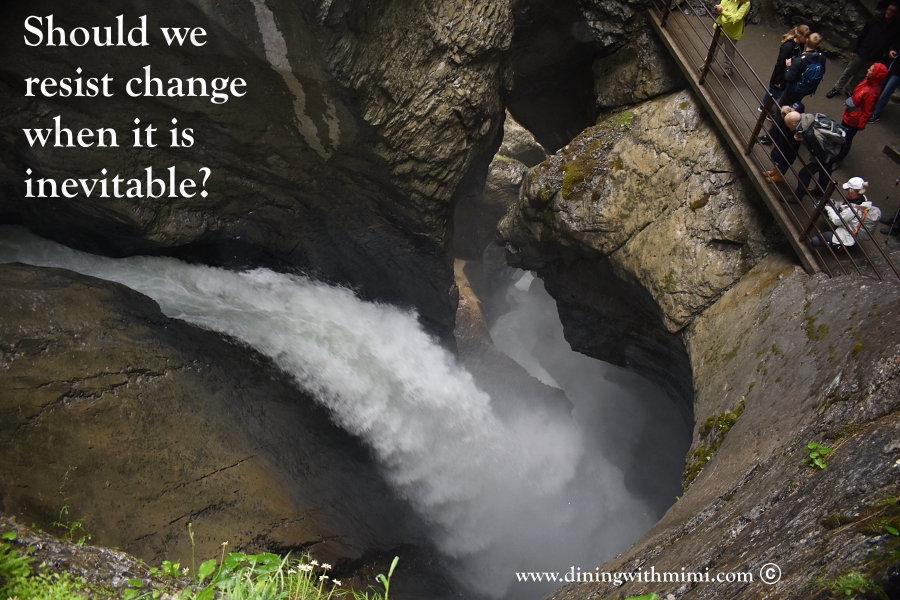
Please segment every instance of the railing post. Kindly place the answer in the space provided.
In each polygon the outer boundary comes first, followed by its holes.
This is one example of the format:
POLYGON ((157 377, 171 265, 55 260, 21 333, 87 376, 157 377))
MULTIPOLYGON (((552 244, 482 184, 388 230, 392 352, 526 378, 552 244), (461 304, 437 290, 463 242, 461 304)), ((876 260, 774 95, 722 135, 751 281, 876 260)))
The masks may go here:
MULTIPOLYGON (((813 228, 816 221, 822 213, 835 189, 836 186, 835 181, 831 178, 822 198, 818 204, 816 209, 810 217, 809 223, 799 239, 802 241, 806 239, 809 233, 813 228)), ((817 181, 814 185, 818 186, 817 181)), ((814 183, 812 180, 810 184, 814 183)))
POLYGON ((745 152, 745 155, 750 155, 764 124, 765 120, 769 115, 772 107, 775 101, 771 94, 767 93, 766 101, 755 125, 745 152))
POLYGON ((711 64, 716 51, 721 33, 721 27, 716 26, 710 47, 702 70, 698 81, 699 85, 704 85, 706 77, 710 69, 711 64))
POLYGON ((673 0, 666 0, 665 7, 661 20, 660 25, 664 29, 666 26, 667 20, 669 15, 671 11, 671 7, 673 0))

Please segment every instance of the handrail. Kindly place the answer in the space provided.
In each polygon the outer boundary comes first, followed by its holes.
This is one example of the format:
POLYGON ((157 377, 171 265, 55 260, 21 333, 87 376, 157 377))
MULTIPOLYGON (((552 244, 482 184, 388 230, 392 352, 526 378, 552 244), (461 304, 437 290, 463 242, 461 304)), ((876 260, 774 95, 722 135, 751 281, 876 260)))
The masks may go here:
MULTIPOLYGON (((651 21, 696 91, 700 93, 715 122, 737 153, 743 154, 739 159, 807 269, 813 271, 821 269, 830 276, 835 276, 834 268, 845 275, 851 272, 883 279, 881 272, 865 246, 863 232, 874 241, 874 236, 855 209, 847 202, 841 187, 815 155, 810 155, 810 160, 804 160, 799 154, 792 160, 784 155, 781 145, 775 143, 771 156, 757 141, 771 113, 781 111, 781 105, 768 92, 768 88, 730 38, 703 17, 715 18, 701 0, 683 14, 674 0, 652 0, 651 21), (809 240, 814 234, 822 238, 824 231, 836 237, 836 228, 829 218, 824 219, 824 226, 820 226, 820 219, 835 192, 850 208, 859 225, 854 246, 814 246, 809 240), (773 185, 763 178, 763 173, 773 166, 776 153, 788 167, 783 177, 791 173, 797 180, 797 187, 805 193, 800 197, 792 186, 786 192, 781 186, 773 185), (714 66, 723 70, 717 49, 732 44, 734 71, 731 77, 718 75, 714 66), (818 196, 820 191, 823 197, 810 212, 802 200, 807 196, 818 196), (799 179, 803 172, 809 174, 809 183, 805 184, 799 179), (858 247, 863 257, 854 257, 853 247, 858 247), (757 114, 762 96, 767 98, 757 114), (755 96, 748 100, 744 92, 750 92, 755 96)), ((900 272, 879 244, 874 242, 882 261, 900 278, 900 272)), ((840 221, 849 232, 853 230, 841 215, 841 211, 832 205, 840 221)), ((769 134, 785 136, 780 127, 773 127, 769 134)))

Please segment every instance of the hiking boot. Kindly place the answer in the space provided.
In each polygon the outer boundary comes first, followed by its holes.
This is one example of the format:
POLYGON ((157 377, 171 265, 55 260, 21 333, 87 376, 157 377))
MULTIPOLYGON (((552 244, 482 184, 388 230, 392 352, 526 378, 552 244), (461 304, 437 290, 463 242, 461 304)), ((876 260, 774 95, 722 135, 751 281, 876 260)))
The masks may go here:
POLYGON ((839 90, 833 89, 832 89, 825 94, 826 98, 830 99, 839 94, 839 90))
POLYGON ((758 138, 758 142, 763 145, 772 145, 773 143, 771 139, 768 135, 763 135, 758 138))
POLYGON ((878 122, 882 118, 878 115, 873 115, 869 118, 868 122, 869 124, 878 122))
POLYGON ((880 229, 880 232, 885 235, 890 235, 895 236, 900 234, 900 228, 895 228, 887 226, 880 229))

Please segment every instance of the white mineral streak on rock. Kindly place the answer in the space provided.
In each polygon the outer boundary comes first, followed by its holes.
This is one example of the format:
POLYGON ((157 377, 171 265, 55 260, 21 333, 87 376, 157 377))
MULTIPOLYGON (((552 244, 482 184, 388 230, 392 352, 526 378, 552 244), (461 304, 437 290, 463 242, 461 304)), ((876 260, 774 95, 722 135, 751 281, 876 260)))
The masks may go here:
POLYGON ((328 107, 328 115, 322 115, 328 126, 329 139, 321 140, 316 126, 312 119, 306 112, 306 95, 302 85, 292 71, 287 55, 287 47, 284 37, 278 29, 274 19, 274 15, 263 0, 251 0, 254 7, 258 25, 263 40, 266 57, 273 69, 281 75, 294 97, 294 106, 298 129, 308 144, 326 160, 332 155, 332 150, 325 148, 335 146, 340 134, 338 121, 333 103, 326 96, 325 101, 328 107))

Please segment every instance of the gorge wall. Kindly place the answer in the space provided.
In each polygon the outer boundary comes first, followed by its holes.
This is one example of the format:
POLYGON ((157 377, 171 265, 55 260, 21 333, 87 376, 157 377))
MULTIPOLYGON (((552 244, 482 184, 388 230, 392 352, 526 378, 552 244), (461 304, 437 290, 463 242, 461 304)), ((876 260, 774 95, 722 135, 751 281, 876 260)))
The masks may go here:
POLYGON ((807 276, 794 261, 757 197, 688 92, 682 92, 617 113, 587 129, 560 152, 526 174, 518 204, 505 216, 498 233, 511 264, 537 269, 558 301, 561 317, 574 346, 602 356, 609 341, 590 339, 605 335, 624 342, 626 364, 666 383, 671 391, 694 391, 694 440, 684 475, 685 494, 655 527, 627 552, 598 569, 602 571, 752 572, 751 583, 683 583, 569 584, 550 598, 624 598, 653 592, 683 598, 764 597, 827 597, 836 578, 857 570, 890 591, 899 540, 888 531, 900 518, 895 506, 898 496, 900 354, 897 283, 866 278, 807 276), (805 463, 809 442, 818 442, 836 450, 824 471, 805 463), (771 562, 781 566, 782 580, 772 587, 759 579, 760 567, 771 562), (691 360, 673 360, 682 341, 691 360), (654 368, 639 364, 652 358, 654 368))
POLYGON ((0 20, 0 51, 6 60, 0 80, 3 108, 0 112, 0 221, 25 224, 39 234, 77 248, 108 255, 167 254, 227 265, 267 264, 283 270, 300 269, 324 279, 356 286, 365 297, 415 307, 433 332, 451 341, 456 300, 451 263, 447 255, 455 199, 485 170, 501 137, 504 95, 510 84, 506 56, 512 36, 511 14, 506 2, 412 3, 399 0, 374 6, 350 0, 323 3, 252 0, 214 5, 202 1, 147 5, 129 0, 82 6, 74 13, 68 3, 42 0, 31 3, 5 3, 0 20), (24 181, 30 168, 37 177, 99 177, 101 168, 125 178, 143 176, 145 165, 195 175, 200 167, 211 168, 207 198, 26 198, 24 181), (25 17, 55 15, 54 27, 115 26, 115 16, 124 14, 126 31, 147 13, 149 48, 27 46, 23 42, 25 17), (127 79, 144 76, 144 64, 164 83, 173 77, 243 77, 248 95, 217 104, 204 97, 130 98, 123 89, 127 79), (54 116, 70 129, 112 127, 121 135, 120 148, 58 148, 28 145, 23 128, 55 128, 54 116), (74 77, 79 66, 87 77, 113 76, 112 98, 26 97, 25 78, 74 77), (203 47, 166 46, 159 27, 203 26, 208 33, 203 47), (130 147, 134 119, 159 128, 158 148, 130 147), (166 143, 171 119, 195 130, 195 146, 175 149, 166 143))

